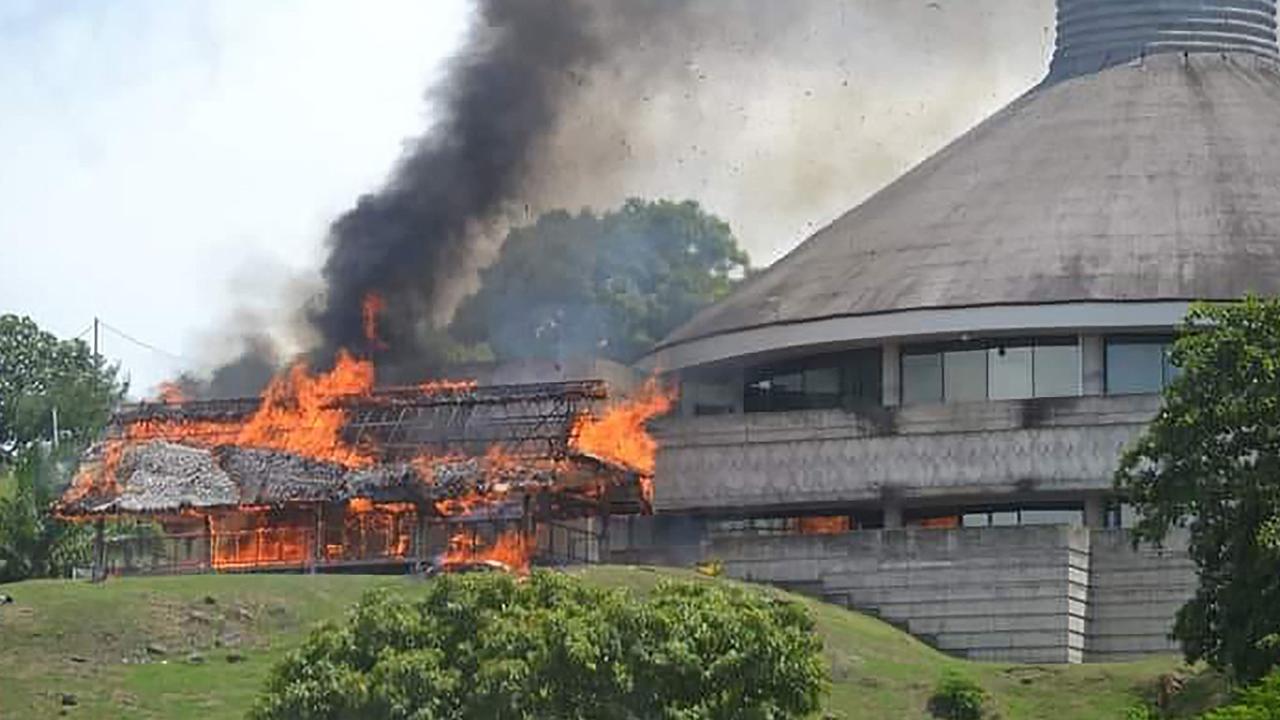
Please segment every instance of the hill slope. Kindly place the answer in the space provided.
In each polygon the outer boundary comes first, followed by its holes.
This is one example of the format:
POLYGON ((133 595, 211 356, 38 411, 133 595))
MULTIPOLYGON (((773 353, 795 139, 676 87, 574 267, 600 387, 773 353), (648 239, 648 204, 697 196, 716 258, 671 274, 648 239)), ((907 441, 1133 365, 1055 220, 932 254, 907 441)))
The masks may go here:
MULTIPOLYGON (((302 640, 312 623, 337 617, 367 589, 382 585, 413 593, 417 582, 396 577, 248 575, 172 577, 116 580, 97 586, 81 582, 37 581, 0 587, 18 602, 0 608, 0 718, 74 717, 95 718, 242 718, 271 664, 302 640)), ((923 718, 926 699, 944 670, 953 669, 976 680, 994 694, 1003 718, 1097 719, 1118 717, 1162 674, 1177 667, 1176 658, 1158 658, 1137 663, 1076 666, 1025 666, 971 663, 950 658, 878 620, 805 599, 814 610, 832 670, 833 688, 828 707, 835 718, 923 718)), ((688 573, 602 566, 582 572, 587 581, 644 591, 664 577, 695 578, 688 573)))

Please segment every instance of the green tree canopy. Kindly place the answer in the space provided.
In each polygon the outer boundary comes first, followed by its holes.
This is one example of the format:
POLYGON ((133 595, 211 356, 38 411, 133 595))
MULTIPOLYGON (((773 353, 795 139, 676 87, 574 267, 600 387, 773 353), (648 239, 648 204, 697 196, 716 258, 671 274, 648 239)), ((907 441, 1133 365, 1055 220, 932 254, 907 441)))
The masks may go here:
POLYGON ((1261 677, 1280 660, 1280 553, 1276 549, 1276 524, 1280 514, 1280 301, 1249 297, 1242 303, 1195 306, 1174 347, 1172 361, 1182 372, 1166 391, 1163 407, 1143 437, 1124 456, 1116 476, 1117 487, 1141 514, 1135 537, 1159 543, 1173 527, 1186 526, 1190 532, 1190 554, 1198 569, 1199 585, 1195 597, 1179 611, 1174 631, 1189 659, 1202 659, 1246 682, 1261 677))
POLYGON ((12 463, 38 441, 51 439, 53 408, 57 407, 61 442, 77 445, 90 441, 100 431, 114 405, 123 395, 125 389, 118 377, 118 369, 95 358, 86 344, 80 341, 63 341, 43 330, 29 318, 0 314, 0 466, 12 463))
POLYGON ((631 199, 618 210, 605 213, 554 211, 541 216, 534 225, 511 231, 496 262, 481 274, 481 289, 461 305, 450 330, 455 337, 468 344, 486 343, 500 360, 521 357, 556 357, 587 352, 625 362, 635 359, 702 308, 725 296, 749 270, 749 256, 741 250, 725 222, 703 211, 696 202, 646 201, 631 199))
POLYGON ((429 582, 422 597, 413 600, 383 591, 367 595, 343 624, 323 626, 274 670, 252 716, 258 720, 414 719, 456 718, 480 720, 525 719, 777 719, 806 717, 817 710, 826 685, 825 668, 810 616, 801 605, 775 600, 759 592, 702 583, 664 583, 644 601, 622 590, 602 590, 560 573, 536 572, 524 583, 506 575, 445 576, 429 582))
POLYGON ((37 447, 23 453, 13 467, 12 486, 7 494, 0 498, 0 584, 36 577, 66 577, 74 567, 87 564, 90 554, 90 540, 87 528, 64 522, 53 515, 50 509, 56 498, 55 487, 63 470, 54 456, 48 456, 37 447))

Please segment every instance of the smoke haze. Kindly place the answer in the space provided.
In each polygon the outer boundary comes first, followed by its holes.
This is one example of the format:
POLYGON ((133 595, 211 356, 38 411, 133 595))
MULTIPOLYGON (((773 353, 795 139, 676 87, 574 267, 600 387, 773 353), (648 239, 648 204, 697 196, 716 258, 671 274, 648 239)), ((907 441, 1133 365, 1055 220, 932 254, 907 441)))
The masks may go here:
MULTIPOLYGON (((627 197, 693 198, 728 221, 757 263, 770 261, 1039 80, 1052 47, 1052 0, 814 0, 780 3, 773 0, 477 0, 477 15, 463 51, 454 59, 444 82, 427 95, 440 108, 440 121, 413 143, 382 189, 359 199, 331 228, 320 293, 305 312, 315 340, 312 361, 324 365, 338 348, 364 348, 361 303, 370 292, 387 300, 379 331, 389 348, 376 356, 385 380, 411 379, 432 371, 440 359, 432 338, 474 284, 477 271, 493 258, 507 229, 552 208, 615 207, 627 197)), ((264 348, 255 341, 235 364, 258 369, 264 348)))

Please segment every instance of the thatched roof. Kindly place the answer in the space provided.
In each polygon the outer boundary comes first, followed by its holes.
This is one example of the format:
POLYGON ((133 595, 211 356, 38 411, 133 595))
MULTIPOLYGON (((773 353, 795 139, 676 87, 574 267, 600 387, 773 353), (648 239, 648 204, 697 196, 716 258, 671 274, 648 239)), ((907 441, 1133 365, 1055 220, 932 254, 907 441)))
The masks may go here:
POLYGON ((77 498, 73 492, 60 511, 68 516, 114 514, 173 514, 187 510, 205 511, 243 506, 281 506, 293 504, 339 503, 361 498, 379 502, 407 502, 426 504, 477 494, 543 491, 553 489, 572 489, 591 482, 623 480, 631 475, 627 471, 586 455, 562 460, 465 458, 441 460, 425 464, 392 463, 353 469, 284 452, 226 445, 206 450, 165 441, 153 441, 125 447, 112 472, 102 445, 88 452, 82 464, 79 481, 92 489, 77 498))

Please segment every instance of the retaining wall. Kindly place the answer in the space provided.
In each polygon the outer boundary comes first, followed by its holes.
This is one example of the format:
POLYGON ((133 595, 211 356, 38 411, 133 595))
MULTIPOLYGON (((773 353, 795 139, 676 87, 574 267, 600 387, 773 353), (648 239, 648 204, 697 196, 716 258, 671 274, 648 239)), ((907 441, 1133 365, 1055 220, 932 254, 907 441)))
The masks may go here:
POLYGON ((994 528, 873 530, 821 536, 706 537, 692 542, 687 532, 676 545, 633 546, 614 553, 613 560, 630 562, 719 559, 731 577, 781 585, 882 617, 949 653, 973 659, 1013 662, 1070 663, 1113 660, 1177 650, 1168 637, 1176 610, 1193 594, 1196 579, 1181 536, 1171 538, 1166 549, 1132 549, 1128 532, 1064 526, 994 528))

